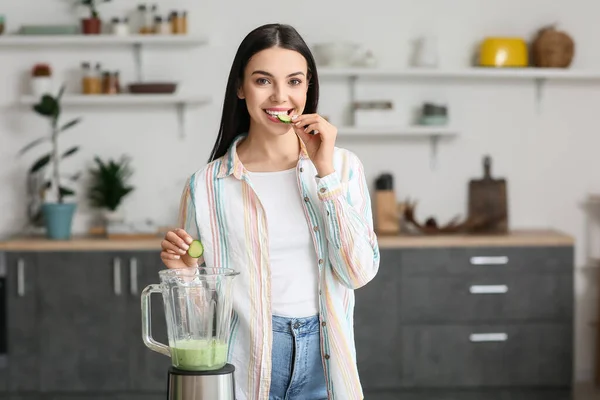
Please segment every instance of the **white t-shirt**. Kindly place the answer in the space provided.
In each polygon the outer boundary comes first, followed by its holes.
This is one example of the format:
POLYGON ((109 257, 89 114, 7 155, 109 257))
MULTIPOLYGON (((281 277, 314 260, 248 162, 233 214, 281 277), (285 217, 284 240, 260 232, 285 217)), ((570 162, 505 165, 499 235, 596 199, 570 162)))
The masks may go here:
POLYGON ((289 170, 273 172, 249 172, 251 182, 266 213, 271 267, 272 311, 274 315, 299 318, 318 314, 318 267, 316 254, 310 232, 309 224, 303 210, 302 199, 299 192, 295 168, 289 170))

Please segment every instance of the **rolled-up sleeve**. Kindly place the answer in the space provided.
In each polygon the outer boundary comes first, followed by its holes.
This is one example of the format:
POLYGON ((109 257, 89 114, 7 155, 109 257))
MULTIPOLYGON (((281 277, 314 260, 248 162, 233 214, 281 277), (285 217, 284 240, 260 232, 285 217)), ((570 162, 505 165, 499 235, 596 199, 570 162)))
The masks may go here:
POLYGON ((329 259, 336 276, 343 285, 351 289, 356 289, 362 287, 375 277, 378 271, 380 258, 377 237, 374 231, 370 196, 362 164, 356 155, 350 152, 347 159, 349 169, 347 182, 342 182, 337 171, 321 178, 317 177, 317 192, 322 204, 323 217, 326 225, 326 233, 329 244, 329 259))

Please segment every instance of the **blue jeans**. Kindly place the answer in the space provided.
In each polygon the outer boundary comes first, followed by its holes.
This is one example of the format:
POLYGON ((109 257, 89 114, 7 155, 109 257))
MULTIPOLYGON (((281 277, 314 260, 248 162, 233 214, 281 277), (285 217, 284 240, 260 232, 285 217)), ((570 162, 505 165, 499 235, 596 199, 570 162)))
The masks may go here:
POLYGON ((327 389, 321 356, 320 341, 319 317, 315 316, 303 318, 292 318, 273 316, 272 370, 269 400, 327 400, 327 389))

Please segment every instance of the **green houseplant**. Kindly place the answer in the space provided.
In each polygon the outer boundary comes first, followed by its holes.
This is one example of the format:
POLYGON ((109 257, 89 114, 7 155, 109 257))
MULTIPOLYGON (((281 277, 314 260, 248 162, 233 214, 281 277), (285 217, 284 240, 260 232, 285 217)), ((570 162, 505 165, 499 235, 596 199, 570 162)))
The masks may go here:
MULTIPOLYGON (((65 90, 64 84, 56 97, 49 94, 43 95, 38 103, 32 107, 35 113, 47 119, 50 123, 49 136, 43 136, 33 141, 20 150, 21 155, 43 143, 50 143, 50 152, 38 158, 33 164, 29 171, 29 175, 43 178, 43 202, 41 206, 42 217, 46 228, 47 237, 51 239, 63 240, 71 238, 71 227, 76 204, 72 202, 67 202, 66 198, 76 193, 64 184, 63 178, 67 179, 65 175, 61 174, 61 161, 79 151, 79 146, 74 146, 61 153, 59 149, 59 135, 78 124, 82 119, 77 118, 61 125, 60 121, 61 111, 60 102, 65 90)), ((67 178, 72 181, 78 180, 77 174, 67 178)))
POLYGON ((78 0, 82 6, 88 7, 90 13, 90 17, 82 19, 82 32, 85 34, 100 34, 102 30, 102 21, 99 16, 98 7, 99 4, 109 2, 112 0, 78 0))
POLYGON ((113 223, 117 223, 122 222, 123 218, 119 208, 124 200, 135 188, 127 183, 132 174, 132 170, 130 166, 130 158, 127 156, 123 156, 118 160, 111 159, 104 161, 99 157, 94 157, 95 166, 89 170, 91 177, 88 198, 92 206, 102 210, 104 214, 104 221, 107 226, 113 223))

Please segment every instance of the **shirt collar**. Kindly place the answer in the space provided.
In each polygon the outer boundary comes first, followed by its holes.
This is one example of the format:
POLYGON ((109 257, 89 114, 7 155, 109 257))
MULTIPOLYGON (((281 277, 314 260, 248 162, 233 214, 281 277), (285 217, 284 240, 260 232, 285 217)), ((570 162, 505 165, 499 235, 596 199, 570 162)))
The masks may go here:
MULTIPOLYGON (((237 146, 241 140, 247 136, 247 133, 242 133, 235 138, 227 151, 221 159, 221 165, 216 178, 223 178, 232 175, 236 178, 241 180, 243 176, 247 173, 247 171, 240 160, 237 153, 237 146)), ((302 140, 298 139, 300 143, 300 152, 299 156, 300 160, 305 160, 309 158, 305 145, 302 140)))

